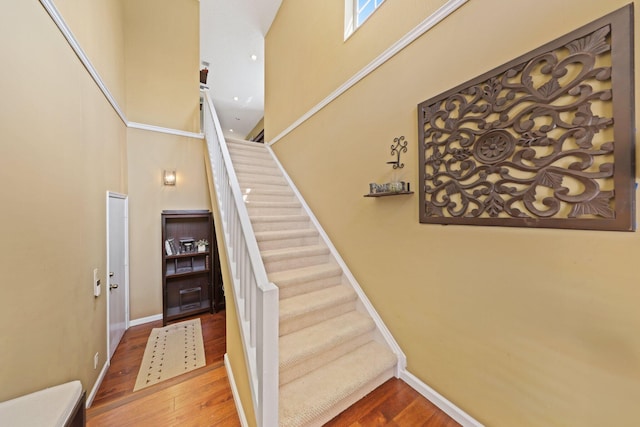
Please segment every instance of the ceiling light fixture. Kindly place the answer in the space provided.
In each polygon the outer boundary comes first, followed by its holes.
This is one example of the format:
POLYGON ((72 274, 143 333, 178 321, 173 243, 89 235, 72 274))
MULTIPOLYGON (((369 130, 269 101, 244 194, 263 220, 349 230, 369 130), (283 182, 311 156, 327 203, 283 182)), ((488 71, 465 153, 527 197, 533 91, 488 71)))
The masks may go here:
POLYGON ((232 134, 234 131, 233 129, 229 129, 229 130, 232 134))
POLYGON ((253 54, 252 53, 251 58, 254 62, 255 61, 257 60, 257 55, 253 54))
POLYGON ((238 101, 240 99, 236 96, 234 96, 233 99, 234 101, 238 101))

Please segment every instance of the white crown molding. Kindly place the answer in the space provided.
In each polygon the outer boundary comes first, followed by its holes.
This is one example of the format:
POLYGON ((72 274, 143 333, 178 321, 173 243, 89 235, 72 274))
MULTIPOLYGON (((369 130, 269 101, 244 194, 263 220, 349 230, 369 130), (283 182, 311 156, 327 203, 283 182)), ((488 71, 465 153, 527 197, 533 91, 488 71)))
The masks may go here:
POLYGON ((484 427, 483 424, 476 420, 425 383, 405 369, 400 375, 400 379, 404 381, 428 400, 464 427, 484 427))
POLYGON ((127 127, 188 137, 192 138, 203 139, 204 137, 202 133, 196 133, 150 125, 142 124, 128 121, 124 113, 100 76, 98 72, 89 59, 73 34, 71 30, 54 4, 52 0, 40 0, 40 2, 56 25, 69 44, 72 49, 114 110, 127 127))
POLYGON ((348 80, 337 89, 317 104, 270 141, 269 140, 268 145, 273 145, 329 104, 390 59, 411 43, 435 26, 463 5, 470 0, 450 0, 415 27, 366 66, 348 80))
POLYGON ((72 32, 51 0, 39 0, 57 26, 71 47, 91 76, 122 121, 127 125, 127 120, 124 114, 97 71, 79 44, 72 32))
POLYGON ((130 128, 156 132, 181 136, 192 138, 200 139, 204 139, 204 133, 197 133, 162 127, 134 122, 128 122, 127 125, 130 128))

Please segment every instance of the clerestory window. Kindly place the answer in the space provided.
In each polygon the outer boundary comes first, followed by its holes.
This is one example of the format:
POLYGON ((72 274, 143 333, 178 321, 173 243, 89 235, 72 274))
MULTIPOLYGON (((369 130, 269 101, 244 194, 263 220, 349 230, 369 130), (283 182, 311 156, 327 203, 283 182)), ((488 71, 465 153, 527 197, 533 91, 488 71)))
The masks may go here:
POLYGON ((345 0, 345 31, 344 36, 345 40, 370 17, 385 0, 345 0))

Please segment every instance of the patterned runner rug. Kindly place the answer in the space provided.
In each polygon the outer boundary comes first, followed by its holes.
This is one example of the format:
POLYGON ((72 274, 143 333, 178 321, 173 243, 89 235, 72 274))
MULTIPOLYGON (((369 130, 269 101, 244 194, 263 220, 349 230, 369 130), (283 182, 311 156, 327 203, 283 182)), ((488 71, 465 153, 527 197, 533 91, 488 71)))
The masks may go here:
POLYGON ((206 365, 200 318, 172 324, 162 328, 153 328, 146 346, 142 362, 133 391, 144 388, 204 366, 206 365))

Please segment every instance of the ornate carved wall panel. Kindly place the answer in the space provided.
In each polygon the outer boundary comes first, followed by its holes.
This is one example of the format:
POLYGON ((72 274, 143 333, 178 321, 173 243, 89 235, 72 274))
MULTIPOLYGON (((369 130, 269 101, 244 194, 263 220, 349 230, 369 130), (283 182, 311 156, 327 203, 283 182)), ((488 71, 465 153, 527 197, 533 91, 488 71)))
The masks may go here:
POLYGON ((428 223, 487 225, 618 230, 634 230, 634 182, 635 178, 632 9, 629 5, 481 76, 418 105, 420 176, 420 222, 428 223))

